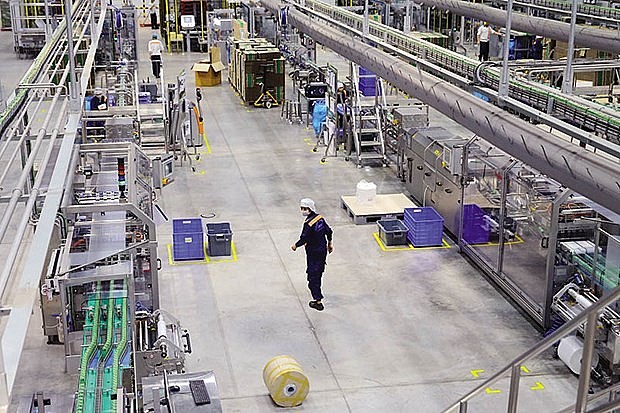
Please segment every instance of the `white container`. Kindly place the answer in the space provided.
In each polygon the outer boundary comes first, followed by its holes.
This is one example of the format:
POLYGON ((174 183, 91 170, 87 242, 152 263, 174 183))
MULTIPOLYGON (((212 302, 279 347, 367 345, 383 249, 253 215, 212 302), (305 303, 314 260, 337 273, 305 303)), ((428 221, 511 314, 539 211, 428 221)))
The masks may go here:
POLYGON ((367 182, 366 180, 362 180, 357 184, 356 191, 356 198, 359 203, 364 204, 368 204, 373 203, 376 195, 376 185, 371 182, 367 182))
MULTIPOLYGON (((558 349, 558 356, 569 368, 573 373, 578 374, 580 373, 583 349, 583 343, 581 339, 575 336, 569 336, 561 339, 558 349)), ((598 354, 595 350, 593 354, 591 365, 594 366, 598 365, 599 358, 598 354)))

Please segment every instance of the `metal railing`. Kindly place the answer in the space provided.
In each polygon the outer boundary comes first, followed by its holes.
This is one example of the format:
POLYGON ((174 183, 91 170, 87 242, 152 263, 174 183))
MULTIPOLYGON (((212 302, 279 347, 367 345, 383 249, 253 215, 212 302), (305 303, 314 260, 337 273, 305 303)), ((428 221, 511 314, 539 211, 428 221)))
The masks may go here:
MULTIPOLYGON (((609 305, 620 299, 620 286, 616 286, 609 294, 604 296, 581 313, 531 348, 516 358, 490 378, 443 411, 443 413, 468 413, 468 403, 476 396, 481 394, 488 388, 504 377, 510 371, 510 376, 507 413, 517 413, 519 383, 522 365, 554 346, 557 341, 580 327, 585 321, 584 344, 582 360, 591 360, 594 350, 594 342, 597 325, 597 319, 599 312, 609 305)), ((588 391, 590 380, 591 364, 586 362, 581 364, 576 400, 574 405, 561 412, 568 412, 585 413, 589 402, 599 399, 609 393, 610 399, 606 404, 597 407, 594 411, 598 413, 609 412, 620 407, 620 400, 615 400, 615 392, 619 389, 620 385, 616 385, 611 388, 606 389, 588 398, 588 391)))

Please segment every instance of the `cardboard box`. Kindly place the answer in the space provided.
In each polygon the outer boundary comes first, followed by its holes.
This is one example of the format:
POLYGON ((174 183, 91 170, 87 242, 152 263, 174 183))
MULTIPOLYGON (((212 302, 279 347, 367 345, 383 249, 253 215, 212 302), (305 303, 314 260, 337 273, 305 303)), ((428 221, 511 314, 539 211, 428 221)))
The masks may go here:
POLYGON ((236 39, 248 39, 249 37, 248 33, 247 24, 244 20, 240 19, 237 19, 233 20, 233 37, 236 39))
POLYGON ((224 64, 220 61, 221 57, 220 50, 216 47, 212 47, 210 51, 210 59, 199 61, 192 66, 192 69, 195 73, 195 81, 197 87, 204 87, 213 86, 221 84, 221 72, 225 68, 224 64))

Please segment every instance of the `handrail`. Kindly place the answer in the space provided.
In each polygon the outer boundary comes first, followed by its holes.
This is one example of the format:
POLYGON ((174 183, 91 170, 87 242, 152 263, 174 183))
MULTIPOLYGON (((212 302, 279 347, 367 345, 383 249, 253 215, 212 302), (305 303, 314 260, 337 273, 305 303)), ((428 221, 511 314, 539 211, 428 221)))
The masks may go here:
MULTIPOLYGON (((620 382, 619 382, 596 393, 588 397, 588 402, 592 402, 600 399, 607 395, 620 391, 620 382)), ((574 404, 556 413, 570 413, 575 411, 575 404, 574 404)))
POLYGON ((620 298, 620 286, 617 286, 615 289, 582 312, 576 317, 565 324, 554 332, 526 351, 517 357, 494 375, 441 412, 446 413, 453 412, 456 408, 461 413, 467 412, 467 402, 503 377, 507 373, 512 370, 512 376, 511 380, 518 380, 520 372, 520 366, 528 360, 539 355, 554 345, 559 340, 578 327, 591 316, 596 317, 596 313, 620 298))

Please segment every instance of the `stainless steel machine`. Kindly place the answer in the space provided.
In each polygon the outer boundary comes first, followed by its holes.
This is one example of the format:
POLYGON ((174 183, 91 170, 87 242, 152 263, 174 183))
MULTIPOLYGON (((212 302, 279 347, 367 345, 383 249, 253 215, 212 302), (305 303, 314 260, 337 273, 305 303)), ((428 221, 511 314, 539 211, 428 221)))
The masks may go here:
MULTIPOLYGON (((153 376, 152 383, 166 377, 163 381, 184 380, 186 354, 191 352, 190 334, 174 316, 159 308, 157 241, 153 212, 152 166, 149 158, 133 143, 121 142, 101 144, 84 144, 76 151, 73 164, 74 172, 66 186, 62 214, 67 226, 66 239, 52 252, 48 272, 41 282, 41 305, 44 322, 44 333, 53 341, 63 343, 65 351, 65 371, 79 373, 76 393, 57 401, 56 409, 69 404, 72 410, 53 410, 70 412, 106 411, 145 412, 142 380, 153 376)), ((198 377, 209 376, 212 384, 202 386, 196 382, 188 392, 190 399, 196 394, 195 407, 177 411, 221 411, 213 373, 196 373, 198 377), (204 391, 211 395, 209 404, 201 400, 204 391), (208 405, 210 410, 203 410, 202 405, 208 405)), ((148 391, 152 401, 153 392, 148 391)))
MULTIPOLYGON (((530 167, 476 138, 468 139, 456 136, 439 127, 412 130, 403 149, 403 165, 406 187, 421 206, 432 206, 443 216, 445 228, 457 239, 461 251, 471 259, 506 293, 545 330, 550 331, 567 321, 620 283, 620 216, 575 193, 530 167)), ((609 308, 599 319, 600 324, 598 346, 599 361, 595 376, 604 384, 620 374, 620 319, 617 308, 609 308)))

